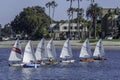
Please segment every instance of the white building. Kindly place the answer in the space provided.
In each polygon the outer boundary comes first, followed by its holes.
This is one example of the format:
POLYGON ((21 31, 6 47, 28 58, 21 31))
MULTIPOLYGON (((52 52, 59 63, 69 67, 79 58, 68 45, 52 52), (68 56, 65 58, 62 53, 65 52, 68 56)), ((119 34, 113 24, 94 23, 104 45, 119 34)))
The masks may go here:
MULTIPOLYGON (((53 23, 55 24, 51 24, 50 27, 52 28, 54 35, 54 39, 66 39, 68 35, 69 29, 69 23, 53 23)), ((77 24, 78 23, 71 23, 70 26, 70 35, 72 39, 77 39, 78 37, 78 32, 79 32, 81 36, 81 33, 85 32, 89 32, 88 31, 87 27, 82 27, 80 24, 78 29, 77 24)))

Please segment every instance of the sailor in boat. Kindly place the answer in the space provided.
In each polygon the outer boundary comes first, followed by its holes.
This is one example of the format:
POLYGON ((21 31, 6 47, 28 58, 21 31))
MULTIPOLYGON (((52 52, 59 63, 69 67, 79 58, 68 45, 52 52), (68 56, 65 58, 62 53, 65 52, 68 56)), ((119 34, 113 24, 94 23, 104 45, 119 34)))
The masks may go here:
POLYGON ((49 61, 45 60, 37 60, 37 64, 45 65, 49 65, 49 63, 46 63, 49 61))
POLYGON ((35 64, 35 62, 31 60, 30 62, 31 64, 35 64))
POLYGON ((60 62, 65 61, 67 61, 67 58, 60 58, 60 62))
POLYGON ((49 60, 50 64, 58 64, 58 62, 53 60, 51 57, 49 60))
POLYGON ((41 64, 42 60, 37 60, 37 64, 41 64))

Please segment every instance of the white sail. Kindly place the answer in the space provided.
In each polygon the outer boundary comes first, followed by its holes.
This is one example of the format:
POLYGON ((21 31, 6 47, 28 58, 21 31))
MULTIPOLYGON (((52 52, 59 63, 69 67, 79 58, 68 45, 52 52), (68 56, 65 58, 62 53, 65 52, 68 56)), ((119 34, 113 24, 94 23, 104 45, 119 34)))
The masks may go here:
POLYGON ((22 54, 21 45, 18 39, 17 39, 13 47, 12 48, 9 59, 9 61, 21 61, 22 59, 22 54))
POLYGON ((104 57, 105 54, 102 41, 101 39, 97 42, 93 55, 95 57, 104 57))
POLYGON ((69 40, 68 38, 65 42, 61 52, 60 58, 64 58, 64 59, 68 58, 72 58, 73 57, 72 52, 71 45, 69 40))
POLYGON ((43 60, 48 58, 47 52, 46 49, 46 40, 43 38, 42 38, 37 47, 35 54, 36 60, 43 60))
POLYGON ((55 45, 54 47, 53 39, 52 39, 48 42, 47 46, 47 50, 48 58, 52 58, 54 61, 56 58, 56 54, 55 45))
POLYGON ((90 58, 91 56, 91 50, 90 46, 89 41, 90 40, 86 39, 82 46, 79 57, 82 58, 90 58))
POLYGON ((35 62, 34 51, 32 46, 31 41, 29 41, 26 46, 25 49, 23 59, 23 63, 29 63, 32 62, 30 61, 35 62))

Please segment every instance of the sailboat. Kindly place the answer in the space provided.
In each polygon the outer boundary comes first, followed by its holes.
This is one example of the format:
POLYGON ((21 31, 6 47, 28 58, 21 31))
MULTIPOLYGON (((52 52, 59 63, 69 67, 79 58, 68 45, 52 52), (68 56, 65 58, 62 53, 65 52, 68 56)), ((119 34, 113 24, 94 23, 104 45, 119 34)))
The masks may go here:
POLYGON ((9 58, 8 62, 9 60, 9 66, 23 66, 21 64, 22 60, 22 56, 23 54, 21 49, 21 45, 19 39, 17 39, 13 47, 12 48, 9 58))
POLYGON ((89 45, 89 41, 90 40, 86 39, 82 46, 79 57, 80 57, 80 61, 83 62, 93 62, 91 51, 90 44, 89 45))
POLYGON ((23 67, 39 67, 40 65, 41 64, 36 64, 36 60, 34 55, 34 51, 32 46, 31 41, 29 41, 26 46, 24 52, 23 61, 23 65, 24 63, 23 67))
POLYGON ((43 38, 42 38, 38 45, 36 50, 35 55, 37 62, 38 63, 43 65, 51 63, 48 61, 48 55, 46 49, 46 40, 43 38))
POLYGON ((53 41, 53 39, 52 39, 48 42, 47 46, 46 50, 47 48, 47 51, 48 57, 51 64, 57 64, 59 63, 55 60, 57 60, 56 57, 57 59, 55 47, 53 41))
POLYGON ((76 61, 71 58, 73 58, 71 46, 69 39, 67 39, 64 43, 60 56, 61 60, 62 58, 61 62, 69 62, 67 63, 72 62, 76 61))
POLYGON ((107 60, 105 58, 105 54, 102 41, 101 38, 97 43, 93 54, 94 60, 107 60))

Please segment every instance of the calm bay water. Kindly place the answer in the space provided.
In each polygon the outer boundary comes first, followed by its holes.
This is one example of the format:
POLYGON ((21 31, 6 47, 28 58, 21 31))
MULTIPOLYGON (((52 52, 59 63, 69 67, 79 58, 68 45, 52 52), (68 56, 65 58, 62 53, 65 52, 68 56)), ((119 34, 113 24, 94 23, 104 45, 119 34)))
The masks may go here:
MULTIPOLYGON (((2 48, 1 50, 0 48, 0 80, 120 80, 120 50, 105 50, 106 54, 107 60, 102 62, 84 63, 80 63, 78 60, 80 59, 78 58, 80 50, 78 49, 73 49, 73 55, 76 62, 72 64, 59 64, 55 66, 46 66, 38 68, 31 68, 13 67, 9 67, 8 64, 8 59, 11 49, 6 48, 2 48)), ((61 49, 57 49, 57 53, 59 57, 61 50, 61 49)), ((59 61, 59 58, 58 59, 59 61)))

